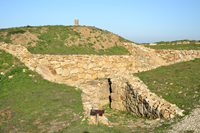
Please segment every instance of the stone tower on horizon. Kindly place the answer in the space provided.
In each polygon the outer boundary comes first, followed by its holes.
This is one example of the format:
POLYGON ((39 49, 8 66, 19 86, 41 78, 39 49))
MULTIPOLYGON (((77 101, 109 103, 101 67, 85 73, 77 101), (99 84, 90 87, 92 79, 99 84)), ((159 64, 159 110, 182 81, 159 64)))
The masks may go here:
POLYGON ((76 19, 74 22, 74 25, 77 26, 79 25, 79 20, 76 19))

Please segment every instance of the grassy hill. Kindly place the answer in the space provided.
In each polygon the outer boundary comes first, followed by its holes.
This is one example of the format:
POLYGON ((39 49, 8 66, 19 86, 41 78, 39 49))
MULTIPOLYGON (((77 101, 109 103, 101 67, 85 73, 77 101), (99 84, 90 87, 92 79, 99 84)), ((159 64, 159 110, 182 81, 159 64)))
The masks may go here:
POLYGON ((28 48, 31 53, 52 54, 97 54, 101 55, 103 54, 110 55, 129 54, 128 50, 123 47, 123 42, 132 42, 125 39, 108 31, 88 26, 67 26, 57 25, 55 26, 35 26, 33 27, 29 26, 12 28, 4 29, 0 29, 0 42, 10 43, 15 44, 20 44, 28 48))

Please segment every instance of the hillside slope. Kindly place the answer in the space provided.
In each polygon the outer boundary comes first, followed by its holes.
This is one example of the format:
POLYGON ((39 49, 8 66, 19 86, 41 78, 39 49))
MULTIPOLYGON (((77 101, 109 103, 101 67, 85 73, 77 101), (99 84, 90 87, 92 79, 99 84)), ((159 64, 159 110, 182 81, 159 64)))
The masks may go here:
POLYGON ((12 28, 4 29, 0 29, 0 42, 10 43, 15 44, 20 44, 28 48, 28 49, 31 53, 52 54, 110 54, 108 55, 117 54, 129 54, 128 50, 125 49, 123 45, 124 42, 130 42, 130 41, 123 38, 108 31, 99 29, 94 27, 86 26, 65 26, 59 25, 57 26, 41 26, 29 27, 31 26, 12 28))

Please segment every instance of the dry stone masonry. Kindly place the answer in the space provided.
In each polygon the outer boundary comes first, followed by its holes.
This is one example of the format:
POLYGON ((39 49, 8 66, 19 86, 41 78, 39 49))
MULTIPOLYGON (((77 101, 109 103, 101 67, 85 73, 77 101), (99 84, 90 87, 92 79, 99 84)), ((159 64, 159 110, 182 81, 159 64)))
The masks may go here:
MULTIPOLYGON (((89 112, 92 108, 97 109, 101 109, 103 105, 107 104, 111 101, 111 108, 119 110, 127 111, 136 116, 145 116, 151 118, 173 118, 177 114, 182 115, 183 110, 180 110, 177 106, 170 103, 150 92, 147 87, 139 78, 132 76, 133 73, 154 69, 160 66, 173 64, 177 62, 192 60, 192 59, 200 57, 200 50, 156 50, 148 48, 131 43, 124 43, 124 45, 132 55, 113 55, 109 56, 105 55, 64 55, 32 54, 24 47, 20 45, 15 45, 0 43, 0 49, 2 49, 16 57, 30 69, 42 75, 46 79, 52 82, 55 82, 75 86, 83 91, 82 95, 81 95, 86 117, 88 117, 89 123, 91 124, 95 123, 95 116, 90 116, 89 112), (96 79, 105 79, 103 80, 94 80, 96 79)), ((99 121, 105 124, 108 124, 108 120, 105 116, 101 116, 99 121)))
POLYGON ((118 55, 108 56, 104 55, 100 56, 96 55, 53 55, 31 54, 25 47, 18 45, 17 45, 0 44, 0 48, 5 50, 7 51, 21 60, 28 67, 32 70, 37 72, 43 76, 46 79, 53 82, 61 83, 76 86, 91 80, 99 78, 104 78, 108 77, 113 78, 114 74, 121 73, 127 71, 133 72, 135 66, 134 65, 134 57, 131 55, 122 55, 116 56, 118 55))
POLYGON ((137 45, 132 43, 124 43, 124 45, 135 58, 135 72, 139 72, 149 70, 154 69, 161 66, 166 65, 174 64, 174 63, 186 61, 192 60, 196 58, 200 58, 200 50, 157 50, 148 48, 141 45, 137 45))
POLYGON ((162 98, 151 92, 150 91, 144 83, 137 77, 132 76, 128 75, 118 75, 117 77, 112 79, 112 83, 111 86, 112 90, 111 97, 111 108, 115 109, 129 112, 134 115, 136 116, 152 118, 173 118, 177 114, 182 116, 183 114, 182 115, 183 110, 179 109, 177 106, 170 103, 166 101, 162 98))
MULTIPOLYGON (((95 124, 96 120, 96 116, 92 116, 90 115, 90 111, 92 108, 95 109, 102 109, 102 106, 108 104, 110 102, 109 99, 110 93, 109 88, 109 84, 107 79, 103 79, 105 80, 96 80, 90 81, 86 84, 83 84, 78 87, 82 90, 82 94, 81 96, 83 104, 83 107, 85 111, 85 116, 89 117, 88 118, 89 124, 95 124)), ((105 116, 101 116, 100 118, 99 116, 99 121, 104 124, 107 124, 108 126, 108 120, 105 116)))

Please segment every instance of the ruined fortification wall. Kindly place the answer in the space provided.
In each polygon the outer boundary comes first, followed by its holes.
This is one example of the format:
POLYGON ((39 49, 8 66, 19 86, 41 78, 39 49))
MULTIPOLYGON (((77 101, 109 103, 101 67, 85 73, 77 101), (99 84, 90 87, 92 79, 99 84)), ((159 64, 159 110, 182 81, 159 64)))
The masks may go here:
POLYGON ((135 116, 145 117, 152 118, 174 118, 175 115, 182 115, 183 110, 182 110, 175 105, 168 102, 161 97, 159 97, 154 93, 150 92, 150 91, 146 85, 137 77, 132 76, 128 75, 120 75, 117 77, 112 79, 112 83, 111 86, 112 90, 111 95, 111 108, 114 109, 125 111, 129 112, 135 116))
POLYGON ((200 50, 155 50, 156 56, 160 57, 161 58, 167 62, 165 63, 171 64, 184 61, 193 60, 195 58, 200 58, 200 50))
POLYGON ((116 74, 127 72, 133 73, 135 66, 134 62, 135 63, 133 55, 114 55, 110 56, 102 55, 103 56, 95 55, 50 55, 44 54, 46 55, 38 54, 31 54, 25 47, 18 45, 17 45, 0 44, 0 48, 3 49, 8 52, 20 59, 23 63, 32 70, 37 72, 43 76, 46 79, 50 81, 62 83, 76 86, 91 80, 99 78, 112 78, 116 74))
MULTIPOLYGON (((176 113, 182 115, 182 110, 170 103, 150 92, 145 84, 138 78, 132 76, 133 73, 138 72, 144 71, 156 68, 163 65, 169 65, 178 62, 184 61, 191 60, 195 58, 200 58, 200 50, 156 50, 147 48, 131 43, 125 43, 124 45, 129 51, 132 55, 114 55, 110 56, 102 55, 52 55, 32 54, 24 47, 20 45, 15 45, 0 43, 0 48, 8 52, 14 56, 18 58, 28 67, 32 70, 37 72, 43 76, 46 79, 53 82, 61 83, 78 87, 83 91, 82 95, 83 107, 87 114, 92 107, 100 109, 105 104, 109 103, 109 96, 111 96, 111 108, 119 110, 126 110, 134 115, 141 116, 146 116, 152 118, 164 117, 165 118, 173 118, 176 113), (110 84, 107 80, 97 81, 91 81, 98 78, 111 78, 110 84)), ((107 122, 107 118, 102 117, 102 122, 107 122)), ((89 121, 95 119, 90 116, 89 121)))
POLYGON ((124 45, 135 58, 135 72, 139 72, 149 70, 154 69, 161 66, 166 65, 174 64, 174 63, 186 61, 192 60, 196 58, 200 58, 200 50, 157 50, 148 48, 141 45, 137 45, 132 43, 124 43, 124 45))
POLYGON ((132 74, 132 73, 144 71, 156 68, 163 65, 167 65, 172 64, 178 62, 185 61, 200 57, 200 50, 156 50, 147 48, 130 43, 124 43, 125 47, 129 50, 132 55, 113 55, 109 56, 105 55, 52 55, 44 54, 46 55, 38 54, 31 54, 25 47, 18 45, 0 44, 0 48, 7 51, 21 60, 28 67, 32 70, 37 72, 43 76, 46 79, 50 81, 76 86, 86 82, 92 80, 99 78, 112 78, 119 74, 124 73, 128 73, 132 74))

